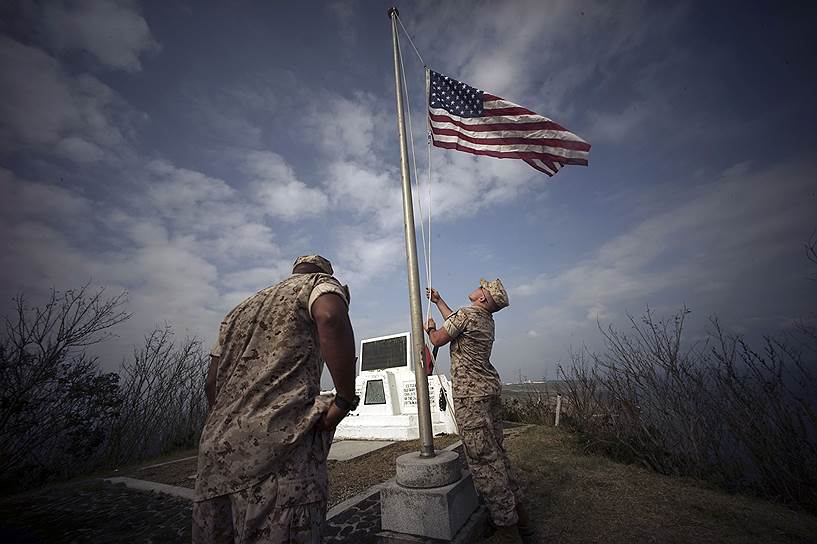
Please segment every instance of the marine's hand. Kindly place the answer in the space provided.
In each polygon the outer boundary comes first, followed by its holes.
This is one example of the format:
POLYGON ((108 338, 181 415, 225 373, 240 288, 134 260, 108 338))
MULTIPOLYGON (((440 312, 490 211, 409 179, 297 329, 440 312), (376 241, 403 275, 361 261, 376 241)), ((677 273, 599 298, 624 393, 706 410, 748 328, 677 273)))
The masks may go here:
POLYGON ((438 303, 441 299, 439 292, 435 289, 431 288, 426 288, 426 292, 427 298, 429 298, 434 304, 438 303))
POLYGON ((430 332, 430 330, 436 329, 436 324, 433 318, 430 317, 427 322, 426 327, 426 332, 430 332))
POLYGON ((317 426, 318 430, 325 431, 329 431, 334 430, 340 421, 349 413, 340 409, 333 402, 327 411, 323 413, 322 417, 318 421, 317 426))

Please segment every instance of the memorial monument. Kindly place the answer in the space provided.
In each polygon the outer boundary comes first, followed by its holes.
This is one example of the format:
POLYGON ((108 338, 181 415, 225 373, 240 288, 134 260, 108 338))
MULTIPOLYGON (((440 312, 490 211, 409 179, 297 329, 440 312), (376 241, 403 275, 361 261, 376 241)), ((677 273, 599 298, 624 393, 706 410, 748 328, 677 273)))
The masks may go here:
MULTIPOLYGON (((361 401, 357 409, 349 414, 337 427, 335 433, 335 439, 393 440, 400 441, 419 439, 419 426, 415 375, 410 352, 411 333, 405 332, 380 337, 362 340, 358 360, 358 373, 355 386, 356 392, 361 401)), ((429 394, 432 435, 455 434, 457 430, 453 413, 451 383, 444 375, 431 375, 426 379, 429 394)))

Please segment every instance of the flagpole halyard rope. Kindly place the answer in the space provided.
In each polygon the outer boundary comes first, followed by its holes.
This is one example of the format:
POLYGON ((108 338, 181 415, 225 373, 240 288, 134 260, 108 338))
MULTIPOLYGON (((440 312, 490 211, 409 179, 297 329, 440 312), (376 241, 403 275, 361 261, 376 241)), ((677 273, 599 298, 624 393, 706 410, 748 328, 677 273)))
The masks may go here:
MULTIPOLYGON (((415 180, 418 190, 418 201, 420 217, 421 233, 423 240, 423 251, 426 267, 427 287, 431 288, 432 284, 431 271, 431 223, 432 219, 431 212, 431 148, 430 143, 431 133, 429 127, 429 138, 427 150, 428 164, 428 174, 427 179, 429 236, 427 242, 425 236, 423 219, 422 202, 420 188, 420 182, 416 166, 416 159, 413 136, 413 132, 411 129, 411 111, 410 100, 408 95, 405 72, 403 64, 402 50, 398 51, 400 57, 404 88, 409 111, 409 130, 411 134, 412 154, 414 164, 415 180), (428 248, 426 251, 426 243, 428 248)), ((416 55, 427 71, 428 68, 398 14, 395 14, 396 18, 416 55)), ((428 105, 428 86, 426 82, 425 89, 425 105, 428 105)), ((431 316, 431 302, 429 297, 427 315, 431 316)), ((398 45, 400 43, 398 34, 398 45)))
MULTIPOLYGON (((400 43, 399 34, 397 38, 398 44, 398 55, 400 60, 403 83, 403 89, 408 111, 408 126, 410 138, 412 159, 417 198, 418 208, 420 219, 421 232, 426 280, 427 286, 431 288, 430 277, 429 255, 430 251, 430 241, 426 239, 423 217, 422 194, 420 187, 420 180, 417 174, 416 155, 413 134, 411 102, 407 87, 407 82, 400 43)), ((431 308, 431 302, 429 297, 426 316, 430 316, 431 308)), ((429 222, 431 221, 431 217, 429 213, 429 222)))
POLYGON ((424 61, 409 34, 402 22, 402 20, 397 13, 396 17, 404 33, 408 39, 418 58, 423 66, 427 66, 424 61))
MULTIPOLYGON (((427 182, 428 206, 428 227, 429 235, 426 248, 426 239, 423 219, 422 200, 419 184, 419 176, 417 175, 416 158, 411 118, 411 101, 408 94, 402 51, 398 34, 397 38, 398 44, 398 55, 400 60, 403 83, 403 90, 408 107, 409 129, 414 170, 417 189, 418 210, 420 215, 421 234, 423 243, 423 252, 426 268, 427 285, 430 289, 432 285, 431 270, 431 228, 432 224, 431 203, 431 182, 432 176, 431 156, 432 138, 429 125, 427 136, 427 163, 428 167, 427 182)), ((434 371, 438 378, 441 393, 446 399, 455 427, 455 432, 460 433, 452 400, 444 387, 435 356, 430 350, 429 352, 434 371)), ((398 14, 396 17, 418 58, 426 69, 428 69, 401 20, 398 14)), ((428 296, 427 316, 431 317, 431 300, 428 296)), ((425 108, 428 104, 428 86, 426 83, 425 88, 425 108)))

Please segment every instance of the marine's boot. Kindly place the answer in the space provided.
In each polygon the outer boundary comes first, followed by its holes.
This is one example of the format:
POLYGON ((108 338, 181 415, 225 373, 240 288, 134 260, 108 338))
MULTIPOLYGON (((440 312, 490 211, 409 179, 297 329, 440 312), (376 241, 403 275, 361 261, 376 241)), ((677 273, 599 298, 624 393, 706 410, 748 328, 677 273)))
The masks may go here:
POLYGON ((511 526, 497 526, 493 536, 493 542, 499 544, 524 544, 519 532, 516 524, 511 526))
POLYGON ((518 518, 518 531, 522 539, 525 544, 533 544, 535 533, 527 511, 521 503, 517 503, 516 507, 516 511, 518 518))

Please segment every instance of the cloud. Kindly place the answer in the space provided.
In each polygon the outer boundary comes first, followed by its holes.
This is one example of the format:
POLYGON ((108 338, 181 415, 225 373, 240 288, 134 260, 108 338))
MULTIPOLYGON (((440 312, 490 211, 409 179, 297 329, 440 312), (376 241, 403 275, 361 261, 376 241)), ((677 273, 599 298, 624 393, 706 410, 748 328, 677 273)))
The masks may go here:
POLYGON ((192 170, 177 167, 167 161, 152 161, 136 172, 121 172, 144 190, 129 194, 119 202, 81 194, 73 188, 21 179, 10 171, 0 168, 0 190, 5 197, 0 204, 0 228, 5 234, 0 260, 0 293, 6 299, 19 290, 35 301, 51 286, 63 289, 88 283, 107 286, 111 292, 127 289, 134 318, 118 330, 123 339, 104 349, 110 354, 127 352, 127 346, 156 324, 174 322, 181 333, 204 335, 206 341, 231 303, 282 277, 290 265, 289 257, 283 258, 269 226, 260 222, 263 212, 246 194, 236 191, 223 181, 192 170))
POLYGON ((383 228, 393 229, 402 225, 402 192, 398 174, 392 171, 376 171, 356 162, 346 161, 338 161, 330 164, 326 187, 333 204, 340 208, 348 210, 362 221, 374 220, 383 228))
POLYGON ((202 80, 191 78, 182 83, 181 100, 184 104, 183 115, 194 125, 202 140, 219 152, 225 147, 237 149, 256 149, 262 146, 265 129, 271 125, 276 131, 280 124, 281 110, 287 107, 287 100, 291 99, 290 93, 296 95, 304 92, 290 71, 279 70, 271 73, 262 71, 244 75, 238 81, 232 78, 225 80, 208 71, 202 80))
MULTIPOLYGON (((667 88, 652 86, 656 71, 683 77, 679 69, 682 59, 673 53, 677 48, 677 32, 689 9, 681 4, 669 9, 654 10, 642 2, 619 2, 614 5, 597 2, 578 4, 568 1, 549 2, 545 9, 538 0, 524 0, 498 10, 490 3, 476 4, 464 1, 428 4, 406 14, 408 28, 416 31, 416 40, 421 51, 441 51, 434 66, 448 75, 527 107, 559 122, 590 141, 609 141, 634 134, 644 121, 660 122, 659 114, 668 112, 667 88), (452 33, 458 37, 454 42, 450 38, 452 33)), ((671 93, 676 97, 682 86, 678 85, 671 93)))
POLYGON ((130 201, 131 209, 124 213, 125 219, 133 215, 154 217, 157 224, 178 236, 189 237, 198 244, 198 252, 221 267, 235 266, 236 261, 249 259, 263 263, 280 258, 280 250, 271 228, 263 222, 264 209, 248 191, 238 191, 222 180, 197 171, 178 167, 165 160, 152 160, 135 176, 143 192, 130 201))
POLYGON ((594 111, 589 114, 592 124, 587 133, 594 143, 613 142, 622 143, 644 123, 652 117, 651 108, 646 104, 639 105, 630 104, 622 111, 617 112, 607 111, 594 111))
POLYGON ((343 159, 353 158, 359 161, 371 160, 373 152, 381 150, 385 135, 393 136, 394 118, 377 95, 356 90, 350 98, 335 94, 330 94, 323 100, 317 100, 315 108, 307 119, 307 132, 317 135, 319 145, 329 155, 343 159))
POLYGON ((6 143, 10 140, 24 144, 48 144, 56 142, 66 127, 77 124, 80 120, 76 108, 69 107, 73 102, 73 92, 57 61, 40 50, 20 43, 4 36, 0 36, 0 74, 15 74, 15 77, 5 77, 0 80, 0 88, 3 99, 0 103, 0 122, 3 128, 3 139, 6 143))
POLYGON ((222 220, 230 217, 224 213, 224 204, 237 196, 236 192, 223 180, 213 178, 197 171, 176 167, 165 160, 155 160, 146 164, 145 171, 150 174, 144 197, 149 205, 165 219, 194 230, 198 230, 216 223, 221 224, 222 220))
POLYGON ((449 152, 433 149, 432 212, 435 220, 448 221, 469 216, 493 206, 508 204, 531 189, 534 181, 542 181, 542 175, 525 164, 517 160, 488 159, 457 152, 449 152))
POLYGON ((376 278, 383 277, 387 274, 405 265, 405 243, 401 232, 379 232, 362 227, 342 227, 336 233, 340 258, 336 259, 337 263, 335 267, 337 275, 356 289, 362 288, 369 282, 376 278))
POLYGON ((350 49, 357 41, 358 36, 355 23, 356 17, 355 7, 350 2, 337 0, 324 4, 324 8, 336 22, 339 36, 344 45, 350 49))
POLYGON ((0 194, 4 195, 0 203, 0 209, 5 220, 10 222, 17 221, 22 221, 29 217, 50 218, 81 218, 92 211, 92 203, 84 197, 57 185, 18 180, 11 170, 0 167, 0 194))
POLYGON ((56 60, 41 50, 0 35, 0 72, 16 76, 1 79, 0 92, 4 98, 0 105, 0 142, 7 151, 32 147, 49 153, 54 150, 63 157, 79 163, 99 162, 105 155, 121 155, 126 153, 128 135, 141 116, 132 111, 117 93, 95 78, 87 74, 69 75, 56 60))
POLYGON ((80 0, 72 2, 62 1, 47 3, 43 9, 42 23, 49 41, 58 51, 82 50, 91 54, 102 64, 108 67, 132 72, 141 70, 140 56, 144 53, 159 51, 160 46, 154 38, 146 21, 138 12, 135 3, 128 0, 80 0))
POLYGON ((224 276, 223 283, 230 286, 234 289, 241 288, 256 291, 261 287, 271 285, 285 278, 291 274, 292 268, 292 262, 288 260, 281 260, 272 266, 247 268, 235 271, 224 276))
POLYGON ((104 156, 104 152, 99 146, 80 137, 74 136, 70 136, 63 139, 57 144, 56 149, 57 154, 61 155, 76 163, 92 163, 100 161, 104 156))
POLYGON ((307 217, 313 217, 324 212, 328 207, 329 199, 320 189, 308 186, 297 178, 293 169, 280 155, 267 151, 253 151, 245 155, 243 165, 244 169, 252 175, 254 179, 252 186, 255 197, 267 213, 272 216, 287 221, 291 221, 307 217))
MULTIPOLYGON (((717 179, 705 185, 688 189, 686 199, 653 211, 600 246, 592 255, 560 271, 540 274, 509 289, 514 298, 524 297, 528 302, 547 301, 547 305, 531 312, 532 324, 552 340, 568 337, 571 332, 588 331, 597 319, 608 322, 615 321, 629 311, 637 313, 647 304, 669 312, 685 304, 694 309, 717 313, 728 312, 747 319, 752 315, 774 315, 780 308, 797 306, 783 300, 790 295, 790 282, 797 279, 797 272, 781 276, 781 263, 806 263, 800 254, 802 244, 813 227, 813 173, 817 167, 812 161, 765 167, 743 164, 729 168, 717 179)), ((779 324, 795 316, 779 316, 779 324)))

